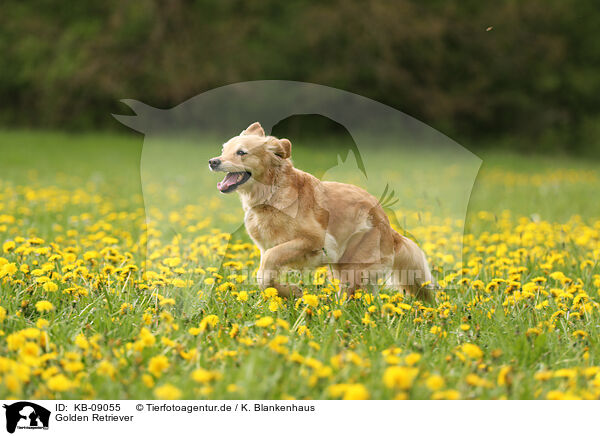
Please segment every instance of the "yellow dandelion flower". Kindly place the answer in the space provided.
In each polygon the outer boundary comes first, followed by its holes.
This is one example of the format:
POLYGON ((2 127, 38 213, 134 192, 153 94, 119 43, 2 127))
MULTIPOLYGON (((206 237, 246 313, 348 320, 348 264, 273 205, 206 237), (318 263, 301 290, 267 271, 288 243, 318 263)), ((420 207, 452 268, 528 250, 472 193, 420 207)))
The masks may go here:
POLYGON ((148 365, 148 370, 154 377, 159 378, 162 374, 165 371, 169 368, 170 364, 167 357, 163 355, 157 355, 159 356, 152 357, 148 365))
POLYGON ((553 375, 553 371, 543 370, 534 374, 534 379, 540 381, 545 381, 551 379, 553 375))
POLYGON ((90 346, 88 341, 86 337, 81 333, 76 336, 75 341, 76 346, 82 349, 83 350, 87 350, 90 346))
POLYGON ((431 333, 435 335, 439 334, 442 330, 441 327, 437 326, 432 326, 430 330, 430 334, 431 333))
POLYGON ((156 398, 162 400, 177 400, 181 398, 182 394, 181 390, 170 384, 165 384, 161 386, 154 389, 153 393, 156 398))
POLYGON ((262 293, 264 298, 267 299, 272 298, 278 296, 278 292, 276 288, 270 287, 269 287, 262 291, 262 293))
POLYGON ((278 318, 276 321, 276 325, 286 330, 289 330, 290 326, 290 325, 287 321, 278 318))
POLYGON ((66 377, 62 374, 58 374, 49 378, 47 382, 47 385, 50 390, 58 392, 63 392, 68 390, 73 387, 73 382, 66 377))
POLYGON ((396 366, 392 366, 387 368, 384 373, 383 380, 385 386, 391 389, 399 389, 406 390, 411 388, 414 380, 418 373, 418 369, 409 367, 396 366))
POLYGON ((41 318, 39 318, 36 322, 36 327, 39 329, 44 329, 48 327, 49 325, 49 321, 45 319, 41 318))
POLYGON ((144 346, 153 346, 156 341, 156 340, 153 334, 145 327, 143 327, 140 331, 139 338, 141 342, 142 342, 144 346))
POLYGON ((184 288, 186 287, 186 283, 183 279, 179 278, 174 278, 171 282, 172 285, 177 288, 184 288))
POLYGON ((461 351, 469 357, 473 359, 479 359, 483 357, 483 353, 481 349, 476 345, 474 344, 466 343, 461 346, 461 351))
POLYGON ((309 328, 305 325, 300 325, 297 330, 297 332, 299 336, 303 336, 303 335, 309 338, 312 338, 313 336, 309 328))
POLYGON ((37 311, 41 313, 44 312, 48 312, 54 310, 54 308, 53 304, 48 301, 44 300, 37 302, 35 305, 37 311))
POLYGON ((18 270, 15 263, 7 263, 1 266, 0 267, 0 278, 7 276, 13 276, 18 270))
POLYGON ((9 391, 13 393, 18 393, 21 389, 21 383, 20 381, 15 375, 11 374, 7 374, 4 378, 4 384, 9 391))
POLYGON ((319 304, 319 297, 315 295, 309 294, 305 294, 302 298, 303 301, 305 305, 309 307, 316 308, 319 304))
POLYGON ((460 399, 460 393, 456 390, 444 390, 446 391, 441 391, 435 392, 433 393, 431 398, 434 400, 456 400, 460 399))
POLYGON ((214 315, 207 315, 201 320, 199 328, 202 333, 208 329, 213 328, 219 323, 219 319, 218 316, 214 315))
POLYGON ((278 311, 281 305, 280 303, 276 298, 272 298, 269 302, 268 309, 269 307, 269 311, 274 312, 278 311))
POLYGON ((171 306, 175 305, 175 300, 172 298, 165 298, 161 300, 159 304, 161 306, 171 306))
POLYGON ((108 361, 104 360, 98 364, 98 366, 96 372, 100 375, 109 376, 107 377, 113 378, 116 372, 116 370, 113 364, 108 361))
POLYGON ((370 398, 369 393, 365 386, 361 384, 350 384, 346 388, 342 398, 344 400, 366 400, 370 398))
POLYGON ((219 372, 207 370, 200 368, 193 371, 191 376, 193 380, 199 383, 208 383, 219 378, 220 378, 221 374, 219 372))
POLYGON ((437 391, 443 388, 445 384, 443 377, 434 374, 428 377, 425 383, 428 388, 432 391, 437 391))
POLYGON ((143 374, 141 378, 142 380, 142 381, 146 387, 150 388, 154 387, 154 380, 152 376, 148 374, 143 374))
POLYGON ((511 370, 511 366, 504 366, 502 367, 501 367, 498 373, 497 382, 498 386, 503 386, 512 384, 511 383, 511 378, 509 374, 510 374, 511 370))
POLYGON ((465 380, 469 385, 477 387, 484 387, 488 388, 493 387, 492 383, 486 380, 475 374, 468 374, 465 380))
POLYGON ((16 243, 13 241, 8 241, 4 243, 3 244, 3 251, 6 253, 10 252, 14 250, 16 246, 16 243))
POLYGON ((362 324, 367 325, 365 326, 370 326, 374 327, 376 325, 374 321, 372 321, 369 313, 367 312, 366 311, 362 319, 361 320, 362 324))
POLYGON ((421 354, 417 353, 410 353, 404 358, 406 365, 411 366, 412 366, 420 361, 421 357, 421 354))
POLYGON ((255 325, 259 327, 266 327, 270 326, 274 322, 273 318, 269 316, 264 316, 266 317, 262 317, 256 321, 255 325))
POLYGON ((58 285, 55 283, 51 281, 47 281, 42 286, 45 291, 50 292, 54 292, 58 290, 58 285))

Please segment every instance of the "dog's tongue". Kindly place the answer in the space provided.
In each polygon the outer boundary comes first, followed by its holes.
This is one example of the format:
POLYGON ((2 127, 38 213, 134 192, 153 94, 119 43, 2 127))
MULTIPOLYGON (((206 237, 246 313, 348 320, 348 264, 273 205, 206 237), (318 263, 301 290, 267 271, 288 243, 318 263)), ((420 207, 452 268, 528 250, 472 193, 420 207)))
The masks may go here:
POLYGON ((241 173, 237 172, 230 172, 232 173, 228 173, 222 181, 217 183, 217 188, 221 191, 225 191, 235 184, 239 181, 239 177, 241 173))

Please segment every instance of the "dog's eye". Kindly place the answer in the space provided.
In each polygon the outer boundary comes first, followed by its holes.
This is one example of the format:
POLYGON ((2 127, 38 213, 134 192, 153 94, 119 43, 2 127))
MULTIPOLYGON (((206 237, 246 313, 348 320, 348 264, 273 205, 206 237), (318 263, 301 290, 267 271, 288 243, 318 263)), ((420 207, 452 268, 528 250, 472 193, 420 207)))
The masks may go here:
POLYGON ((239 150, 235 153, 238 155, 242 156, 247 154, 248 153, 242 150, 239 150))

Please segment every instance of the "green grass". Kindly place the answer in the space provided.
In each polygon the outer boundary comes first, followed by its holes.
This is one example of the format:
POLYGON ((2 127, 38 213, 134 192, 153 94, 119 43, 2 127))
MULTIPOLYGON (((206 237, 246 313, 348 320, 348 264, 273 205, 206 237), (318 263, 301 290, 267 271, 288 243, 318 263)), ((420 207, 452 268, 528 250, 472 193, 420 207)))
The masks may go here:
MULTIPOLYGON (((600 364, 598 345, 598 317, 600 205, 594 200, 600 187, 600 171, 596 162, 494 153, 485 156, 468 204, 453 188, 469 182, 470 176, 445 160, 412 153, 390 169, 390 149, 365 150, 368 180, 350 162, 327 173, 334 179, 361 184, 379 197, 387 183, 395 189, 397 223, 409 230, 424 247, 435 270, 458 274, 462 252, 466 281, 446 276, 448 289, 429 307, 386 288, 376 297, 341 301, 328 286, 306 285, 306 293, 320 296, 317 308, 296 300, 281 300, 277 311, 268 309, 272 300, 246 281, 214 275, 233 231, 231 259, 257 267, 258 253, 240 227, 243 216, 237 195, 223 196, 216 192, 217 176, 206 171, 206 158, 220 153, 219 141, 156 141, 143 144, 143 137, 108 134, 67 134, 48 132, 0 132, 0 244, 15 242, 0 254, 0 315, 0 397, 79 398, 130 398, 169 397, 170 391, 155 390, 164 385, 172 386, 185 398, 334 398, 331 386, 342 384, 341 395, 376 398, 430 398, 434 391, 427 382, 433 373, 445 381, 437 396, 472 398, 543 398, 564 395, 597 398, 600 392, 595 366, 600 364), (40 317, 49 321, 47 341, 24 329, 36 326, 40 317), (195 335, 189 332, 210 315, 218 316, 218 324, 195 335), (151 376, 151 358, 165 355, 169 367, 151 376), (192 374, 201 367, 217 376, 205 382, 193 380, 192 374), (267 316, 285 321, 282 325, 256 326, 256 320, 267 316), (467 357, 462 350, 464 344, 476 344, 483 354, 467 357), (156 342, 140 346, 142 327, 150 331, 156 342), (50 301, 55 309, 43 314, 34 307, 38 301, 50 301), (28 265, 28 271, 8 272, 6 265, 14 263, 17 268, 28 265), (280 349, 271 342, 279 335, 287 341, 280 349), (559 270, 572 281, 550 277, 559 270), (536 277, 546 278, 539 287, 531 287, 536 277), (498 289, 478 289, 479 279, 484 288, 495 282, 498 289), (466 240, 461 248, 464 212, 466 240), (57 291, 43 284, 47 281, 57 284, 57 291), (388 314, 390 301, 397 312, 388 314), (519 283, 509 290, 508 280, 519 283), (146 220, 151 232, 143 232, 146 220), (246 302, 238 295, 247 291, 246 302), (36 244, 34 235, 45 240, 36 244)), ((316 150, 295 143, 292 155, 299 168, 321 173, 335 161, 326 143, 316 150)))

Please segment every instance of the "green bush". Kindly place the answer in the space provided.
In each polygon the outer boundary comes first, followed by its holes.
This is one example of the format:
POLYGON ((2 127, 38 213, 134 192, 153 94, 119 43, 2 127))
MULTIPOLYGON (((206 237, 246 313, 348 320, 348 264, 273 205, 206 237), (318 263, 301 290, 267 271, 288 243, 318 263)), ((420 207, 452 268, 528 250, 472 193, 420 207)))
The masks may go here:
POLYGON ((0 124, 11 125, 74 128, 119 128, 109 113, 125 111, 117 102, 123 98, 134 98, 159 107, 171 107, 203 91, 242 80, 281 79, 307 81, 341 88, 387 103, 433 126, 464 143, 474 140, 479 144, 500 137, 516 138, 530 150, 543 151, 547 148, 577 152, 593 152, 597 133, 592 124, 600 116, 597 96, 600 92, 600 43, 597 37, 600 13, 593 0, 508 0, 491 3, 472 1, 421 2, 414 0, 371 0, 366 2, 333 0, 314 2, 303 0, 249 2, 238 0, 225 0, 218 2, 175 0, 167 2, 152 0, 125 2, 114 0, 91 0, 80 3, 32 0, 4 2, 0 22, 0 124))

